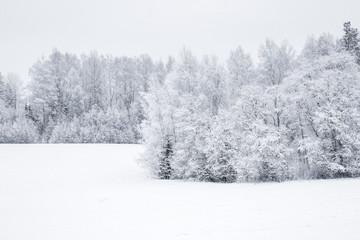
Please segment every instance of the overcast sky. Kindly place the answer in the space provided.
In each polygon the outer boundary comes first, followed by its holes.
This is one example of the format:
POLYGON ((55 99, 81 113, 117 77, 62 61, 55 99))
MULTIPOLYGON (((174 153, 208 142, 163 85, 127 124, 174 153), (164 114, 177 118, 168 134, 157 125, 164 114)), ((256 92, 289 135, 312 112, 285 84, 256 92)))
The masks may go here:
POLYGON ((59 50, 78 54, 87 53, 92 50, 96 50, 101 54, 110 54, 114 56, 133 56, 145 53, 156 59, 162 58, 166 59, 168 55, 177 55, 183 45, 189 48, 198 56, 205 54, 217 54, 221 59, 226 59, 230 51, 238 46, 242 46, 245 50, 255 56, 260 45, 268 37, 274 39, 277 43, 286 38, 295 48, 299 52, 309 34, 319 35, 324 32, 329 32, 340 38, 342 34, 342 24, 346 21, 351 21, 353 26, 360 28, 359 0, 299 0, 295 1, 287 0, 167 0, 98 0, 60 0, 56 1, 44 0, 0 0, 0 71, 3 75, 11 71, 19 73, 23 80, 28 80, 28 70, 42 54, 47 56, 55 46, 59 50))

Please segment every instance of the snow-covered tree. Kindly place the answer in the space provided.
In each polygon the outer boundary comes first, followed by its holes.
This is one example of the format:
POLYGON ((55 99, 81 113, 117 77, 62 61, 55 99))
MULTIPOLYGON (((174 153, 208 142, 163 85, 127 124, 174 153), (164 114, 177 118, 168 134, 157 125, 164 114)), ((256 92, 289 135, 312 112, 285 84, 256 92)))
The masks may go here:
POLYGON ((96 106, 100 108, 103 109, 105 108, 104 103, 105 98, 104 93, 104 88, 105 84, 104 77, 104 68, 102 60, 100 56, 96 52, 92 52, 89 56, 83 54, 82 65, 82 80, 83 88, 87 94, 86 97, 86 112, 96 106))
POLYGON ((355 174, 359 171, 358 166, 359 136, 359 106, 360 98, 359 69, 354 60, 354 58, 347 53, 334 53, 305 64, 288 79, 288 88, 293 96, 293 104, 295 104, 298 117, 297 136, 295 139, 301 160, 312 168, 314 177, 322 178, 329 177, 339 177, 355 174))
POLYGON ((235 127, 234 132, 237 136, 239 149, 237 153, 238 159, 237 167, 239 174, 239 179, 243 181, 282 181, 290 178, 289 163, 289 158, 291 154, 291 149, 288 145, 287 132, 287 119, 285 118, 283 101, 279 98, 281 89, 277 86, 250 85, 243 88, 237 104, 233 107, 232 111, 234 114, 235 127))
POLYGON ((144 142, 147 146, 144 156, 143 156, 145 164, 152 172, 157 177, 164 179, 170 179, 172 176, 172 165, 173 147, 176 142, 175 136, 174 119, 174 112, 175 108, 169 98, 168 88, 164 84, 162 77, 158 75, 153 75, 152 79, 149 86, 149 92, 144 95, 144 100, 143 104, 145 111, 146 120, 142 124, 144 142))
POLYGON ((11 108, 20 110, 19 108, 21 107, 23 95, 23 85, 19 75, 16 73, 10 73, 4 78, 0 77, 0 100, 4 102, 6 106, 11 108))
POLYGON ((211 124, 208 128, 204 130, 204 144, 203 148, 206 164, 200 179, 201 180, 216 182, 221 182, 228 183, 237 181, 238 174, 236 170, 236 166, 238 147, 238 142, 234 133, 233 135, 234 123, 229 115, 229 111, 221 111, 218 115, 212 118, 211 124))
MULTIPOLYGON (((30 70, 30 75, 32 78, 30 85, 31 94, 30 99, 32 111, 34 111, 38 118, 37 124, 41 135, 47 133, 51 134, 51 123, 56 123, 67 117, 69 113, 69 99, 68 99, 70 88, 68 87, 69 83, 69 76, 75 67, 79 65, 76 56, 68 54, 63 54, 56 50, 54 50, 48 59, 43 58, 38 60, 38 61, 30 70)), ((45 142, 50 136, 44 136, 45 142)))
POLYGON ((281 84, 283 79, 288 75, 293 66, 294 60, 294 51, 287 41, 283 41, 279 47, 273 40, 267 39, 264 45, 261 46, 259 50, 259 61, 260 81, 267 85, 276 85, 281 84))
POLYGON ((241 47, 239 47, 233 51, 231 51, 229 59, 227 61, 227 66, 229 74, 229 82, 231 94, 234 98, 237 98, 233 96, 238 96, 241 86, 249 84, 254 82, 255 78, 254 73, 254 65, 250 55, 245 53, 241 47))
POLYGON ((308 38, 302 51, 300 57, 301 60, 307 61, 311 61, 323 56, 329 55, 337 51, 336 41, 333 35, 332 35, 328 33, 324 33, 318 38, 317 39, 312 35, 308 38))

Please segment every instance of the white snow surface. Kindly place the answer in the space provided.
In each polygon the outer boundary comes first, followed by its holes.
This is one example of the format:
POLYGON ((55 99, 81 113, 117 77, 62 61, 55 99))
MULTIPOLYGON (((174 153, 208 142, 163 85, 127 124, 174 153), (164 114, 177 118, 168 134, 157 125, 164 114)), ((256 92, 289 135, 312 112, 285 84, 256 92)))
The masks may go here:
POLYGON ((106 240, 141 239, 171 240, 176 239, 238 239, 280 240, 308 239, 360 239, 360 179, 353 179, 251 184, 222 184, 156 180, 148 178, 136 160, 144 148, 140 145, 0 145, 0 240, 106 240))

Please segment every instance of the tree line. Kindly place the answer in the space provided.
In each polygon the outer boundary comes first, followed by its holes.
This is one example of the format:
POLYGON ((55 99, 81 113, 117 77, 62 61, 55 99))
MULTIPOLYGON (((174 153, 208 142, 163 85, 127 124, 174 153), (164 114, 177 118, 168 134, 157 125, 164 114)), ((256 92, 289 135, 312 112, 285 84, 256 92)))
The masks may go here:
POLYGON ((215 56, 205 56, 199 60, 189 50, 184 48, 177 59, 171 57, 165 62, 152 60, 149 56, 131 57, 116 57, 99 55, 95 52, 80 57, 55 50, 46 58, 40 58, 30 69, 31 82, 24 89, 17 74, 0 75, 0 143, 145 143, 146 149, 142 162, 154 176, 163 179, 191 179, 199 181, 226 182, 245 181, 282 181, 294 179, 355 177, 360 175, 359 151, 360 147, 360 49, 358 32, 348 21, 344 26, 344 36, 338 40, 330 34, 323 34, 318 37, 310 36, 298 56, 289 43, 284 41, 279 45, 269 38, 259 47, 259 61, 255 64, 250 55, 240 47, 232 51, 224 64, 215 56))
POLYGON ((1 89, 10 89, 1 91, 0 105, 2 114, 1 122, 2 130, 0 136, 0 142, 43 143, 137 143, 141 138, 140 124, 144 117, 144 110, 141 103, 142 99, 141 93, 148 91, 149 79, 154 73, 161 74, 166 74, 171 64, 166 66, 161 62, 156 62, 146 55, 131 58, 127 57, 121 57, 103 56, 93 52, 88 55, 83 55, 79 58, 75 55, 67 53, 62 53, 54 49, 50 56, 40 58, 30 69, 31 81, 21 94, 19 86, 13 87, 7 86, 12 82, 20 83, 19 79, 13 80, 15 74, 11 74, 0 82, 1 89), (16 93, 10 94, 14 89, 16 93))

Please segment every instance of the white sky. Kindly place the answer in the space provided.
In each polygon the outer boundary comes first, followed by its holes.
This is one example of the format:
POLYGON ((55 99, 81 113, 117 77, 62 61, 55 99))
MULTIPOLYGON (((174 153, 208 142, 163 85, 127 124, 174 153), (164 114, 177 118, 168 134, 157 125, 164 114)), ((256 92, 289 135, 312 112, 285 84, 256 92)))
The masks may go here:
POLYGON ((346 21, 351 21, 354 27, 360 28, 359 0, 250 0, 131 0, 126 1, 122 0, 60 0, 56 1, 46 0, 0 0, 0 71, 3 75, 12 71, 19 73, 23 80, 28 80, 28 70, 42 54, 47 56, 55 46, 60 50, 78 54, 87 53, 92 50, 96 50, 101 54, 110 54, 114 56, 133 56, 146 53, 155 59, 161 58, 166 59, 168 55, 176 56, 183 46, 189 47, 198 57, 204 54, 215 54, 225 60, 232 49, 241 46, 255 57, 260 45, 268 36, 278 42, 286 38, 295 48, 299 52, 309 34, 319 35, 324 32, 329 32, 340 38, 342 34, 342 24, 346 21))

